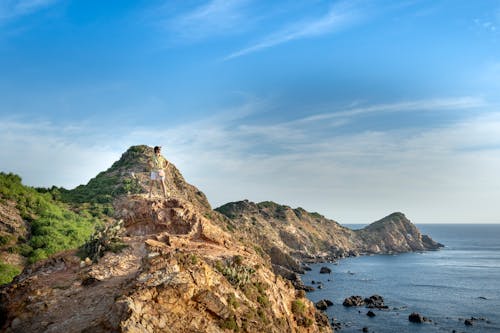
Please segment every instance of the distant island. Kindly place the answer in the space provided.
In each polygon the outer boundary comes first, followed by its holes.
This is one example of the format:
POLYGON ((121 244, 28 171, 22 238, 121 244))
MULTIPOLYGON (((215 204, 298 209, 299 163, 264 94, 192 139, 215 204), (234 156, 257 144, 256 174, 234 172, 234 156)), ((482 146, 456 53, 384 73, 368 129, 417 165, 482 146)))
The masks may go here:
POLYGON ((304 296, 306 288, 299 277, 308 263, 338 260, 349 256, 434 250, 443 246, 420 232, 401 212, 395 212, 360 230, 351 230, 319 214, 270 202, 253 203, 247 200, 229 203, 214 209, 200 190, 185 181, 179 170, 172 163, 166 171, 167 198, 156 197, 148 198, 149 160, 154 152, 151 147, 141 145, 131 147, 107 170, 100 173, 86 184, 71 190, 60 188, 32 188, 24 186, 17 175, 0 173, 0 279, 0 329, 6 332, 165 332, 331 332, 332 328, 327 317, 304 296))

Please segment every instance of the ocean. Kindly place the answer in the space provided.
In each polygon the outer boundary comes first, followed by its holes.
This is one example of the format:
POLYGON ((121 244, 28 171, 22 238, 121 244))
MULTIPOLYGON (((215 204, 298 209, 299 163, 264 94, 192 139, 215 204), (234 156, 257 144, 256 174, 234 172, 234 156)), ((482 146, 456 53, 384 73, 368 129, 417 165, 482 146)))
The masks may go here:
MULTIPOLYGON (((427 234, 435 240, 445 245, 442 250, 417 253, 365 256, 343 259, 336 263, 314 264, 311 271, 302 276, 304 283, 316 287, 321 283, 323 288, 307 293, 307 297, 314 302, 324 299, 330 299, 334 304, 326 310, 330 320, 334 319, 342 324, 341 332, 361 332, 365 326, 369 332, 454 332, 500 332, 500 225, 474 224, 426 224, 417 226, 423 234, 427 234), (352 295, 367 297, 375 294, 381 295, 389 310, 370 309, 377 315, 371 318, 366 315, 369 309, 362 307, 347 308, 342 305, 344 299, 352 295), (408 315, 414 311, 432 320, 432 322, 417 324, 409 322, 408 315), (319 274, 321 266, 331 267, 332 274, 319 274), (464 321, 472 317, 476 318, 472 322, 473 326, 465 326, 464 321)), ((353 229, 361 228, 361 225, 347 225, 353 229)))

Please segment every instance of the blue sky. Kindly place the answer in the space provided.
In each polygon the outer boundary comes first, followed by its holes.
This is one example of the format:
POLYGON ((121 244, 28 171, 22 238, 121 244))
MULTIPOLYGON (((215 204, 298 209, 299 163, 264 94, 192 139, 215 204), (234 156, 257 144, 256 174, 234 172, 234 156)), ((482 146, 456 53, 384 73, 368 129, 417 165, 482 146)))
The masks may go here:
POLYGON ((27 185, 73 187, 83 183, 111 165, 129 146, 137 144, 163 145, 165 156, 179 168, 187 180, 205 192, 214 207, 234 200, 272 201, 319 212, 342 223, 368 223, 395 211, 403 211, 414 223, 500 222, 500 153, 500 1, 430 0, 276 1, 248 0, 222 1, 149 1, 1 0, 0 5, 0 170, 19 173, 27 185))

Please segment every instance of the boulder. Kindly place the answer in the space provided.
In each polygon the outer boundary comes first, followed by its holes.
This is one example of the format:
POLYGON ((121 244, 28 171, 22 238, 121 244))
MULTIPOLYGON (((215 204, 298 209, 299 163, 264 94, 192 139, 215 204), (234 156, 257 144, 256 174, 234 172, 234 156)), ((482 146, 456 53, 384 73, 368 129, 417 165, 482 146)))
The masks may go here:
POLYGON ((315 303, 315 307, 318 309, 323 311, 327 309, 328 306, 327 305, 325 301, 323 300, 322 300, 315 303))
POLYGON ((322 300, 321 300, 316 303, 315 304, 316 308, 323 311, 327 309, 327 307, 331 306, 334 304, 330 300, 324 299, 322 300))
POLYGON ((357 306, 361 306, 365 304, 363 298, 360 296, 351 296, 347 298, 346 298, 343 303, 343 306, 350 307, 357 306))
POLYGON ((409 315, 409 321, 415 323, 420 323, 429 322, 430 320, 426 317, 424 317, 418 313, 414 312, 409 315))
POLYGON ((374 312, 370 310, 369 310, 366 315, 369 317, 375 317, 376 316, 374 312))
POLYGON ((370 296, 369 298, 365 298, 364 301, 367 307, 370 308, 384 309, 388 309, 388 305, 387 307, 384 303, 383 297, 375 294, 375 295, 370 296))
POLYGON ((323 266, 322 268, 321 266, 320 273, 321 274, 329 274, 331 273, 331 269, 325 266, 323 266))
POLYGON ((410 322, 417 323, 423 323, 423 319, 421 315, 418 313, 413 312, 413 313, 410 314, 408 319, 409 319, 410 322))

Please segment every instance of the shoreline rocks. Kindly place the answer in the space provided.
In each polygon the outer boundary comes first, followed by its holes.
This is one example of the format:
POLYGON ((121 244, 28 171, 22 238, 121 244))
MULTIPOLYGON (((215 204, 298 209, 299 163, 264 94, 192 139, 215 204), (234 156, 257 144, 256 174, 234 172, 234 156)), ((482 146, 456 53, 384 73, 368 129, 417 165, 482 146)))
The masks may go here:
POLYGON ((431 322, 428 318, 423 316, 420 314, 416 312, 413 312, 409 315, 408 320, 413 323, 418 323, 418 324, 427 322, 431 322))
POLYGON ((321 274, 331 274, 332 270, 331 272, 331 269, 325 266, 323 266, 322 268, 321 266, 320 273, 321 274))

